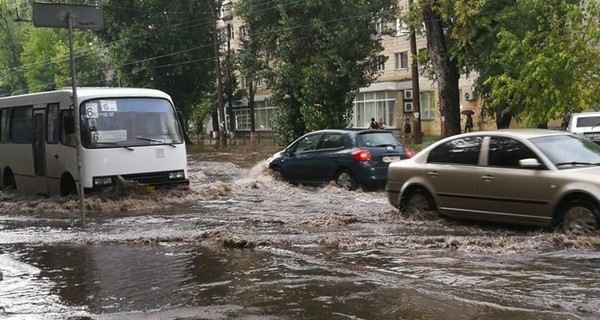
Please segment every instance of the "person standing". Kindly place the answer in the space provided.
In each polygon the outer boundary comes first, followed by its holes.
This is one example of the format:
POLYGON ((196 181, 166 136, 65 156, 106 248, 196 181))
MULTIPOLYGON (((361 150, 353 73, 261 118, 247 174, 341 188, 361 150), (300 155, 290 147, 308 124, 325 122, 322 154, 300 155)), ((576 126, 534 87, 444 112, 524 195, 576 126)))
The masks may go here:
POLYGON ((371 118, 371 123, 369 125, 369 129, 380 129, 380 127, 379 123, 375 121, 375 118, 371 118))
POLYGON ((466 117, 465 128, 465 132, 472 132, 473 130, 473 119, 471 115, 472 114, 467 114, 466 117))
POLYGON ((381 129, 385 129, 385 122, 381 116, 378 122, 380 130, 381 129))
POLYGON ((564 116, 561 123, 561 130, 567 130, 570 122, 571 114, 570 112, 566 112, 564 116))
POLYGON ((408 116, 404 118, 403 131, 403 137, 410 137, 412 131, 408 116))

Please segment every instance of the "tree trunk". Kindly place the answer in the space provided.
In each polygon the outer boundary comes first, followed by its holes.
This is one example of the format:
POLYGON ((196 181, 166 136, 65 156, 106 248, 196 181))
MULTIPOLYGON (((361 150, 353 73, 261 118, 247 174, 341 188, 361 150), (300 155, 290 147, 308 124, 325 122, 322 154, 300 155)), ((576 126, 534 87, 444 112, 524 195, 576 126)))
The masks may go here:
POLYGON ((460 75, 456 60, 450 57, 448 50, 441 17, 433 6, 436 2, 424 5, 422 14, 426 25, 427 43, 429 55, 436 78, 438 89, 439 107, 441 119, 441 136, 445 137, 461 133, 460 118, 460 100, 458 87, 460 75))
POLYGON ((496 117, 496 121, 497 129, 505 129, 509 128, 512 118, 512 116, 510 115, 506 115, 498 113, 497 113, 495 119, 496 117))

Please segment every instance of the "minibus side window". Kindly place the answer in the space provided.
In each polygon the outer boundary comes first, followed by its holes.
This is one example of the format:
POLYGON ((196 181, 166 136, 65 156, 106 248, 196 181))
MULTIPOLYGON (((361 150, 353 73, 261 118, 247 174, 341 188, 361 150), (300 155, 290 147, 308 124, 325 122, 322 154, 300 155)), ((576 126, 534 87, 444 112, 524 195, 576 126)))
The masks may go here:
POLYGON ((26 106, 28 107, 19 107, 13 108, 11 113, 10 130, 10 140, 15 143, 32 143, 33 134, 32 115, 32 107, 26 106))
POLYGON ((76 147, 76 140, 75 133, 73 128, 74 124, 74 110, 62 110, 60 114, 61 124, 60 140, 61 144, 76 147))
POLYGON ((9 131, 10 109, 6 108, 0 111, 0 142, 7 143, 9 140, 9 131))

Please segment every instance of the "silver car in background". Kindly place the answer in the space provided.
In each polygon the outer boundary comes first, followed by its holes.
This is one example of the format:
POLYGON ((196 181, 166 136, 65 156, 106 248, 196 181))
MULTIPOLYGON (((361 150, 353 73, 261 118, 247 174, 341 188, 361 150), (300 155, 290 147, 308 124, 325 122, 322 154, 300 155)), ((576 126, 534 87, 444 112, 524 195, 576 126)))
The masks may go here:
POLYGON ((421 211, 437 210, 441 214, 456 218, 542 226, 558 228, 566 233, 582 234, 596 231, 600 224, 600 146, 567 132, 541 129, 508 129, 486 132, 475 132, 448 137, 433 144, 409 159, 391 163, 389 167, 386 190, 389 202, 403 214, 409 215, 421 211))

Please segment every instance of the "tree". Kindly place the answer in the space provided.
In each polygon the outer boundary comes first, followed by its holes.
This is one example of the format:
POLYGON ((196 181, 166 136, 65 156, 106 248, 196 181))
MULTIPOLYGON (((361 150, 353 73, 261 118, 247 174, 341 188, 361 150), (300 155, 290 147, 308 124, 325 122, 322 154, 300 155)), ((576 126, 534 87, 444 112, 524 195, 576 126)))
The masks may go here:
POLYGON ((104 7, 105 29, 99 34, 106 43, 108 53, 114 67, 116 78, 119 84, 128 86, 158 88, 168 93, 173 97, 176 106, 181 109, 184 119, 189 119, 196 113, 193 109, 201 104, 202 97, 208 92, 214 92, 214 55, 211 28, 219 8, 213 0, 189 0, 173 1, 159 0, 135 1, 108 0, 104 7))
MULTIPOLYGON (((23 64, 22 68, 27 84, 29 92, 35 92, 53 90, 61 87, 72 86, 69 41, 68 31, 64 29, 48 28, 30 28, 27 34, 21 58, 23 64)), ((84 32, 78 31, 73 34, 73 48, 77 73, 77 86, 102 86, 106 84, 106 67, 102 61, 101 50, 98 43, 91 32, 84 32)))
POLYGON ((23 34, 27 28, 26 25, 18 24, 17 14, 19 7, 17 4, 11 5, 4 0, 0 0, 0 96, 6 95, 10 95, 14 93, 21 93, 25 92, 27 87, 25 78, 21 69, 21 62, 20 58, 22 51, 22 47, 25 40, 23 34))
POLYGON ((445 137, 460 133, 460 100, 458 86, 461 73, 461 59, 456 54, 456 46, 453 36, 455 26, 456 6, 462 1, 454 0, 424 0, 413 3, 410 10, 411 14, 406 18, 410 25, 421 34, 425 33, 427 40, 427 61, 420 61, 421 65, 430 65, 431 69, 430 77, 437 82, 438 102, 441 119, 441 136, 445 137), (424 25, 424 30, 419 26, 424 25))
POLYGON ((467 65, 479 73, 476 90, 484 100, 486 113, 496 117, 498 128, 508 127, 512 118, 526 120, 529 127, 544 127, 549 120, 560 118, 567 112, 574 112, 592 108, 598 105, 599 99, 600 59, 599 55, 600 27, 600 16, 596 1, 587 2, 558 0, 506 0, 481 2, 479 6, 471 4, 470 10, 460 10, 462 15, 457 17, 459 45, 456 49, 465 55, 467 65))
POLYGON ((244 21, 252 42, 258 46, 258 57, 263 58, 265 68, 262 72, 272 93, 269 102, 278 107, 272 123, 277 143, 284 144, 309 131, 326 128, 346 127, 349 122, 353 105, 353 98, 360 88, 369 85, 377 76, 377 63, 382 61, 383 57, 378 54, 382 51, 381 36, 374 27, 379 23, 392 22, 396 15, 396 0, 381 0, 362 2, 339 0, 317 1, 275 1, 266 3, 261 0, 241 0, 236 7, 237 13, 244 21))

